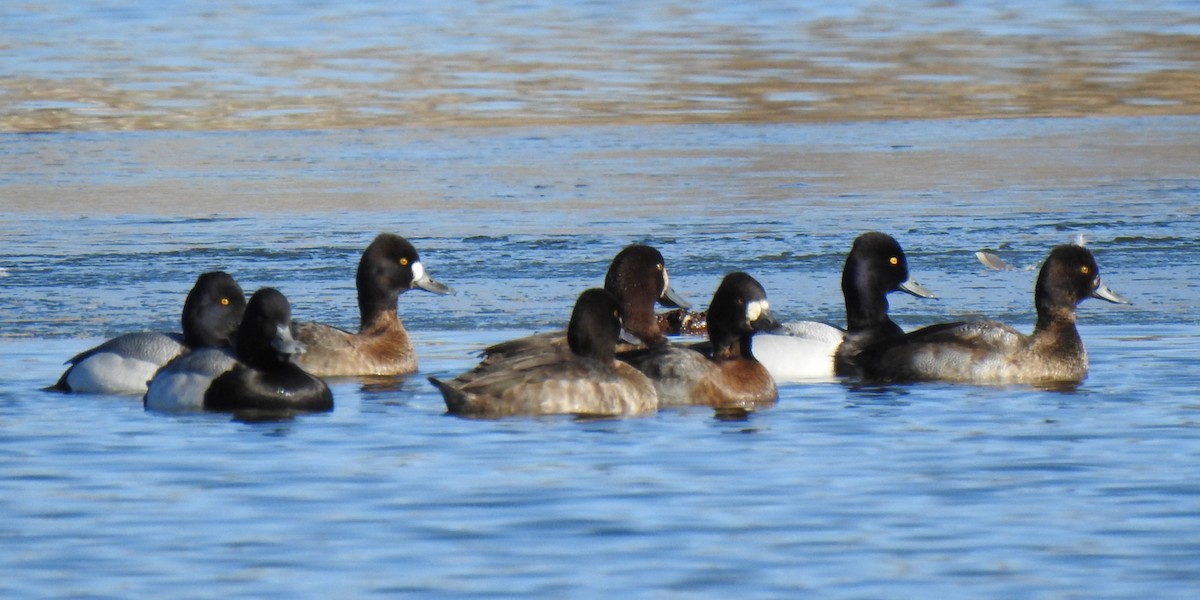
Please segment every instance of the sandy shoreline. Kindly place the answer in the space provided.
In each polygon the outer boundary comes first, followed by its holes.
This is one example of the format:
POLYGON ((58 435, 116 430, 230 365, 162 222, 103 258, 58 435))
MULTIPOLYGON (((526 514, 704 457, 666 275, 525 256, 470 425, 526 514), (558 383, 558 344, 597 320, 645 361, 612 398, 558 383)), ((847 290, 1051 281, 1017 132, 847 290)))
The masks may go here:
POLYGON ((885 5, 857 2, 799 10, 786 2, 695 6, 667 1, 643 7, 558 3, 515 10, 501 3, 448 8, 446 18, 432 26, 404 8, 351 3, 330 11, 299 9, 274 17, 228 6, 160 13, 152 2, 129 15, 71 14, 73 5, 13 14, 28 21, 0 46, 8 54, 0 81, 0 132, 189 130, 193 131, 302 130, 429 126, 495 126, 822 123, 860 121, 1029 117, 1200 115, 1200 15, 1171 3, 1040 3, 885 5))
POLYGON ((1046 183, 1087 188, 1128 179, 1193 180, 1200 175, 1200 117, 1147 117, 1139 118, 1027 119, 776 125, 397 128, 303 132, 167 132, 0 136, 0 152, 6 155, 8 174, 0 179, 4 212, 31 213, 211 215, 232 213, 353 211, 421 213, 447 210, 512 210, 511 201, 520 200, 519 210, 590 210, 595 201, 611 196, 643 198, 637 204, 620 209, 661 221, 687 205, 705 206, 713 200, 705 190, 727 187, 729 181, 746 180, 755 201, 788 201, 798 196, 796 186, 861 193, 886 192, 901 196, 930 190, 976 192, 1002 188, 1036 189, 1046 183))

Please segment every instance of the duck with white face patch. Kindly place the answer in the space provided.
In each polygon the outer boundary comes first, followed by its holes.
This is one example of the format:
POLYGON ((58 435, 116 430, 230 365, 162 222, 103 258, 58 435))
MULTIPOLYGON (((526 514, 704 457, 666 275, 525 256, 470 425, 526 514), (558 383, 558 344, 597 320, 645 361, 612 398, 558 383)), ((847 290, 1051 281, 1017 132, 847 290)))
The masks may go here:
POLYGON ((356 276, 360 314, 360 328, 354 333, 326 324, 311 322, 292 322, 293 336, 308 347, 308 352, 297 357, 297 363, 308 371, 318 376, 400 375, 414 373, 417 368, 417 358, 408 334, 397 313, 398 298, 403 292, 415 288, 441 295, 452 294, 453 290, 432 278, 424 267, 416 250, 410 242, 399 236, 385 233, 379 235, 364 251, 356 276))
POLYGON ((669 344, 621 354, 621 358, 647 375, 655 386, 660 406, 704 405, 722 409, 749 409, 774 403, 778 396, 775 384, 769 373, 754 357, 751 350, 751 341, 755 333, 776 328, 778 324, 771 315, 765 291, 755 279, 746 273, 736 272, 726 276, 716 291, 708 310, 709 344, 695 347, 669 344))

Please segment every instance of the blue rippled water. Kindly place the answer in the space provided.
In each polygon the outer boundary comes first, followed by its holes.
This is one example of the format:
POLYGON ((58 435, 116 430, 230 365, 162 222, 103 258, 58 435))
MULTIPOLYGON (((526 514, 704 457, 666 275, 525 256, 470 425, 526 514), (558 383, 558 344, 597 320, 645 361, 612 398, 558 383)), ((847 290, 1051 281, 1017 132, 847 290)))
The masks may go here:
POLYGON ((1200 171, 1179 148, 1194 150, 1200 123, 1194 118, 835 124, 831 125, 425 131, 416 130, 0 136, 0 156, 20 168, 0 178, 0 191, 27 208, 0 213, 0 542, 0 595, 8 597, 353 597, 407 595, 426 597, 887 597, 1190 598, 1200 584, 1200 502, 1197 386, 1200 171), (1033 270, 1050 247, 1086 235, 1109 285, 1135 302, 1132 307, 1085 302, 1079 324, 1093 361, 1090 379, 1071 393, 1022 387, 786 385, 777 406, 734 421, 691 409, 631 420, 518 419, 484 423, 450 417, 424 376, 467 370, 481 345, 564 323, 577 291, 600 283, 612 253, 630 242, 647 241, 664 250, 676 289, 702 306, 723 272, 743 268, 762 280, 780 316, 843 322, 838 274, 851 239, 866 228, 890 231, 906 246, 914 274, 941 299, 894 298, 893 313, 906 327, 981 314, 1031 328, 1033 270), (409 378, 332 380, 336 410, 283 422, 238 422, 218 414, 171 416, 143 412, 136 399, 48 394, 66 358, 107 336, 141 328, 174 329, 185 291, 200 270, 227 268, 248 290, 273 284, 289 295, 297 317, 354 325, 353 270, 362 248, 381 229, 410 237, 431 274, 460 291, 450 298, 410 291, 399 304, 421 354, 421 375, 409 378), (987 272, 972 254, 987 247, 1020 268, 987 272), (58 151, 75 155, 60 185, 43 157, 58 151), (167 218, 154 207, 167 198, 184 208, 167 218), (118 161, 109 152, 116 146, 138 158, 118 161), (279 154, 308 157, 280 166, 279 154))

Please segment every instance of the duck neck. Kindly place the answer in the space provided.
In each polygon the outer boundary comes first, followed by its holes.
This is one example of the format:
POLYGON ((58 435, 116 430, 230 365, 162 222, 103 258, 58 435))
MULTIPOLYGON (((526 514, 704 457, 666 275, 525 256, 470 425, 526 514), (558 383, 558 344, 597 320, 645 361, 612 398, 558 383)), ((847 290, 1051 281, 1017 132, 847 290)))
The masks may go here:
POLYGON ((204 328, 197 323, 192 323, 185 319, 183 323, 183 335, 185 344, 192 348, 207 347, 211 347, 232 346, 234 330, 222 332, 218 332, 214 331, 210 333, 206 332, 204 328))
POLYGON ((394 311, 383 311, 378 313, 371 319, 365 322, 360 329, 360 335, 376 335, 391 331, 402 330, 402 325, 396 312, 394 311))
POLYGON ((1035 306, 1038 317, 1035 332, 1060 329, 1065 327, 1074 330, 1075 326, 1077 301, 1072 302, 1067 293, 1052 285, 1051 278, 1046 276, 1044 267, 1038 279, 1035 290, 1035 306))
POLYGON ((659 329, 657 316, 654 311, 654 300, 646 301, 645 299, 627 298, 623 303, 623 325, 626 330, 639 338, 648 346, 656 346, 667 342, 666 336, 659 329))
POLYGON ((373 293, 360 291, 358 297, 360 312, 360 332, 366 332, 383 327, 399 320, 397 313, 398 292, 386 291, 373 293))
POLYGON ((751 335, 740 335, 736 332, 726 331, 720 328, 714 329, 710 322, 709 336, 712 347, 712 358, 717 361, 738 359, 750 355, 750 345, 751 335))
POLYGON ((843 281, 843 288, 847 318, 847 329, 850 333, 878 327, 899 328, 888 317, 889 306, 886 293, 874 293, 862 290, 851 282, 843 281))
POLYGON ((1086 351, 1073 319, 1039 319, 1031 339, 1034 346, 1049 359, 1065 361, 1069 364, 1077 364, 1081 360, 1086 366, 1086 351))
POLYGON ((278 353, 270 346, 270 342, 255 335, 250 330, 239 330, 235 342, 235 352, 239 360, 249 366, 260 369, 268 369, 281 362, 278 353))
POLYGON ((579 356, 596 360, 601 362, 608 363, 615 361, 615 342, 609 343, 599 343, 585 342, 581 344, 571 346, 574 353, 579 356))
POLYGON ((1065 329, 1075 330, 1076 316, 1074 307, 1064 307, 1044 306, 1039 303, 1038 310, 1038 318, 1035 327, 1035 333, 1045 331, 1057 331, 1065 329))

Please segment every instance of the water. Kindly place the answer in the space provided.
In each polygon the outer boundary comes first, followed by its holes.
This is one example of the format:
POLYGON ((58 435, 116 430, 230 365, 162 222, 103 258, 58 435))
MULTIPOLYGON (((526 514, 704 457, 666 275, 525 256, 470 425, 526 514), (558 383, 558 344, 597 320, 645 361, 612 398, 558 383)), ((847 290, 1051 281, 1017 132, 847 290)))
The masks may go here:
POLYGON ((1088 3, 787 5, 573 3, 344 3, 337 8, 256 0, 212 8, 186 3, 40 3, 1 8, 0 199, 0 540, 0 597, 753 597, 1191 598, 1200 584, 1200 486, 1196 477, 1200 262, 1200 119, 1194 115, 1196 10, 1185 1, 1099 9, 1088 3), (781 386, 779 404, 736 421, 697 408, 626 420, 516 419, 494 422, 452 418, 424 376, 465 371, 483 345, 564 324, 578 291, 600 284, 611 255, 632 241, 661 248, 678 291, 703 306, 725 271, 744 269, 764 283, 778 317, 843 322, 839 270, 853 237, 870 228, 893 233, 906 248, 914 275, 940 299, 893 298, 893 316, 906 327, 985 315, 1031 329, 1033 267, 1055 245, 1085 235, 1107 283, 1134 306, 1085 301, 1078 313, 1092 373, 1075 391, 932 384, 868 387, 840 383, 781 386), (271 284, 290 296, 296 317, 354 326, 353 269, 363 248, 381 230, 412 239, 431 275, 460 291, 450 298, 410 291, 399 303, 422 360, 419 376, 331 380, 337 409, 284 422, 242 422, 220 414, 147 414, 133 398, 49 394, 68 356, 122 331, 176 328, 184 294, 201 270, 228 269, 248 291, 271 284), (1005 83, 1007 96, 929 103, 967 87, 1005 83), (989 248, 1022 270, 988 272, 972 256, 989 248), (782 110, 744 100, 748 88, 790 105, 782 110), (619 69, 634 50, 658 68, 619 69), (933 68, 898 51, 925 48, 933 68), (396 66, 411 55, 418 78, 396 66))
POLYGON ((4 214, 0 419, 5 596, 386 595, 686 595, 778 597, 813 590, 837 597, 944 595, 1109 597, 1189 595, 1198 582, 1196 395, 1197 170, 1184 148, 1200 131, 1200 119, 1104 120, 680 127, 549 130, 419 131, 95 134, 6 138, 0 152, 23 167, 2 182, 12 197, 44 208, 4 214), (1132 308, 1087 301, 1080 310, 1081 329, 1092 356, 1092 376, 1071 394, 1020 387, 787 385, 777 407, 728 422, 700 409, 621 421, 583 422, 565 418, 479 422, 447 417, 439 395, 422 379, 333 381, 336 411, 280 423, 241 423, 222 415, 167 416, 143 412, 134 399, 47 394, 66 357, 122 330, 174 328, 184 292, 201 269, 227 268, 249 289, 274 284, 290 296, 297 316, 354 325, 352 270, 362 247, 381 229, 411 237, 431 274, 461 291, 451 298, 410 291, 399 304, 422 357, 422 374, 451 374, 470 368, 481 345, 564 323, 576 292, 599 284, 611 255, 626 243, 645 240, 662 248, 679 291, 703 305, 724 271, 743 268, 761 278, 781 316, 841 322, 838 271, 853 235, 866 228, 891 231, 907 246, 914 273, 942 299, 894 298, 893 310, 905 326, 984 314, 1031 328, 1033 271, 986 272, 972 252, 990 247, 1021 267, 1038 262, 1050 246, 1086 233, 1109 285, 1134 300, 1132 308), (57 183, 36 159, 56 151, 73 156, 57 183), (193 197, 172 217, 154 205, 193 197), (273 157, 303 149, 312 158, 282 163, 273 157), (1087 148, 1081 158, 1064 140, 1087 148))
POLYGON ((416 0, 402 3, 356 0, 334 4, 288 0, 234 0, 217 5, 181 1, 45 0, 0 6, 1 128, 22 131, 182 129, 194 130, 405 126, 413 123, 466 124, 517 124, 779 122, 946 117, 1195 114, 1200 107, 1200 13, 1193 0, 1152 0, 1130 4, 1066 0, 902 1, 850 0, 833 3, 710 0, 643 2, 632 0, 416 0))

